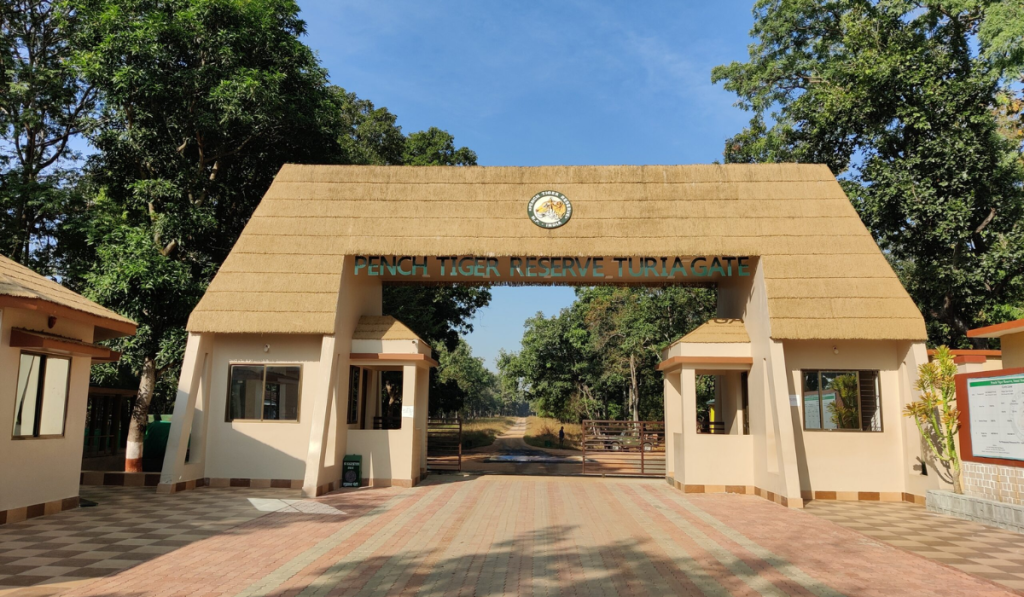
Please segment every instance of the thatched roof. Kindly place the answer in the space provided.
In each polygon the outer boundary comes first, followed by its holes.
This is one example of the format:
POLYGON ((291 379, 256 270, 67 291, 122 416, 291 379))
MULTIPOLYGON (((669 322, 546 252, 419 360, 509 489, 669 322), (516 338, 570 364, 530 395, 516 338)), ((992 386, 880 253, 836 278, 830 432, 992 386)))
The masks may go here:
POLYGON ((730 319, 720 318, 710 320, 690 332, 673 343, 749 343, 750 339, 742 319, 730 319))
POLYGON ((352 337, 353 340, 416 340, 423 342, 410 328, 392 316, 362 316, 359 320, 352 337))
POLYGON ((622 256, 759 255, 765 272, 772 337, 779 339, 926 339, 924 321, 827 166, 786 164, 698 166, 516 167, 386 167, 286 165, 280 172, 189 321, 189 329, 196 332, 333 333, 343 255, 622 256), (531 196, 545 189, 557 189, 573 201, 573 220, 558 229, 540 229, 525 216, 525 206, 531 196))
POLYGON ((97 340, 120 336, 134 334, 136 325, 133 321, 95 303, 55 282, 40 275, 32 270, 0 255, 0 297, 10 297, 6 300, 0 301, 0 306, 9 306, 34 310, 57 316, 66 316, 91 323, 100 329, 97 334, 97 340))

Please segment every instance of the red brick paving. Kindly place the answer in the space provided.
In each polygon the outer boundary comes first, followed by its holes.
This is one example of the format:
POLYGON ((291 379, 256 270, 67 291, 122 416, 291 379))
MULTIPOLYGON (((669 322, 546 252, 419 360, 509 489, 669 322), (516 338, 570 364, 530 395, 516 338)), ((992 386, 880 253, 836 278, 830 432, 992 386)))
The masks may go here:
POLYGON ((484 595, 858 595, 959 595, 998 596, 1015 594, 992 584, 890 546, 807 513, 786 509, 754 496, 682 494, 661 481, 573 478, 484 476, 475 478, 437 477, 414 489, 367 490, 329 495, 319 500, 345 512, 344 516, 273 513, 244 523, 222 534, 186 546, 140 565, 63 593, 79 597, 125 597, 137 595, 484 595))

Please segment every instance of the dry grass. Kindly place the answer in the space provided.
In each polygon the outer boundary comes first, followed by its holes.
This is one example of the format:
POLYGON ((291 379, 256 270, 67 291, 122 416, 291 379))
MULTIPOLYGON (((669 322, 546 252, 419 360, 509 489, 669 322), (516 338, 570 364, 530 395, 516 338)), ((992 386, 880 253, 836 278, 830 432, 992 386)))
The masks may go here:
POLYGON ((558 434, 559 428, 564 426, 565 438, 562 448, 566 449, 581 450, 582 430, 580 424, 562 423, 556 419, 531 416, 527 418, 527 427, 524 441, 529 445, 539 447, 559 448, 558 434))
POLYGON ((477 448, 490 445, 494 442, 496 437, 513 425, 515 419, 511 417, 494 417, 492 418, 480 418, 463 422, 462 431, 462 444, 464 449, 477 448))

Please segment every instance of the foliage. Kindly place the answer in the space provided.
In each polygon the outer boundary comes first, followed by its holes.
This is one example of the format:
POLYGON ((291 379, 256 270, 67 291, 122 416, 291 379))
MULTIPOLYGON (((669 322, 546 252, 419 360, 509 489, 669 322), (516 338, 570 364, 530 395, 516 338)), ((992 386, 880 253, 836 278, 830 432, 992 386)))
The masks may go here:
POLYGON ((950 472, 955 493, 962 493, 961 480, 961 467, 956 445, 956 438, 960 427, 959 412, 956 406, 955 376, 957 371, 950 349, 944 345, 937 348, 934 360, 919 367, 919 378, 914 387, 920 392, 920 400, 907 404, 904 410, 904 415, 913 419, 928 449, 936 459, 944 465, 950 472))
POLYGON ((481 416, 498 413, 495 375, 483 365, 483 359, 472 355, 471 349, 464 339, 460 338, 455 350, 449 350, 442 344, 436 352, 438 363, 438 382, 443 383, 455 382, 462 394, 462 401, 457 410, 470 417, 481 416))
POLYGON ((383 313, 397 318, 437 350, 443 347, 450 351, 456 349, 462 336, 473 331, 471 320, 474 313, 488 304, 491 298, 490 290, 485 287, 465 285, 385 285, 383 292, 383 313))
POLYGON ((583 419, 663 419, 663 383, 656 369, 662 349, 712 316, 715 308, 715 292, 709 289, 674 286, 651 288, 607 287, 577 288, 577 301, 550 319, 540 314, 526 321, 521 351, 514 353, 502 353, 499 360, 500 386, 518 389, 527 399, 539 416, 574 422, 583 419))
POLYGON ((831 388, 837 393, 837 399, 827 406, 831 416, 832 422, 838 429, 860 429, 861 423, 859 419, 860 413, 858 401, 859 394, 857 384, 857 375, 853 373, 847 373, 836 377, 831 384, 831 388))
POLYGON ((74 136, 88 131, 93 126, 97 96, 95 88, 81 83, 77 70, 69 59, 73 52, 68 40, 79 30, 80 20, 63 4, 49 0, 10 0, 0 4, 0 157, 0 253, 46 274, 54 273, 54 249, 62 219, 80 206, 81 196, 76 191, 78 154, 69 145, 74 136))
POLYGON ((71 59, 86 83, 102 95, 102 123, 88 137, 97 152, 89 158, 87 173, 95 195, 86 213, 66 225, 79 242, 64 247, 68 285, 79 285, 86 295, 139 322, 139 334, 115 343, 125 354, 119 367, 142 379, 129 442, 139 440, 158 381, 181 364, 186 320, 278 169, 286 161, 342 160, 337 139, 341 113, 314 54, 297 39, 305 29, 291 0, 171 0, 69 0, 65 5, 78 20, 71 59))
MULTIPOLYGON (((124 354, 121 363, 97 368, 93 380, 116 385, 137 383, 141 391, 132 434, 137 435, 155 393, 157 409, 169 406, 184 347, 186 319, 234 243, 282 163, 402 164, 408 155, 418 163, 475 164, 474 152, 456 147, 450 134, 435 128, 406 138, 392 113, 329 83, 314 53, 299 40, 305 29, 294 0, 67 0, 59 4, 67 46, 62 46, 61 62, 74 76, 67 86, 99 97, 100 116, 97 126, 82 128, 95 150, 75 191, 88 200, 79 208, 61 213, 60 275, 65 284, 140 322, 138 335, 113 342, 124 354)), ((464 321, 490 297, 483 289, 460 290, 403 297, 403 308, 429 316, 428 338, 454 344, 464 321)))
POLYGON ((966 330, 993 321, 1002 306, 1024 304, 1024 195, 1020 140, 1009 139, 997 122, 1000 102, 1012 105, 1010 79, 1021 76, 1024 21, 1018 0, 969 0, 962 2, 887 0, 758 0, 749 62, 716 67, 711 77, 739 96, 738 106, 753 113, 748 127, 726 142, 725 157, 728 162, 806 162, 827 164, 835 174, 844 174, 843 185, 868 228, 892 260, 899 263, 908 290, 925 315, 932 341, 967 346, 966 330))
POLYGON ((426 131, 415 132, 409 135, 406 141, 403 156, 404 165, 421 166, 432 166, 436 165, 455 166, 477 165, 477 154, 466 147, 456 148, 453 136, 446 132, 435 127, 431 127, 426 131))

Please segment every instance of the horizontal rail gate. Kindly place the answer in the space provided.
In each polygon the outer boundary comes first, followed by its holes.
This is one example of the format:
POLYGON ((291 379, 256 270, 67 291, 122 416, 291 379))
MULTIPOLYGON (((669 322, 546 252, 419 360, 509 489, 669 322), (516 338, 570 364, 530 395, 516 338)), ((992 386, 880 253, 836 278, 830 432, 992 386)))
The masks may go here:
POLYGON ((666 473, 665 450, 665 421, 611 421, 583 420, 583 475, 619 475, 657 477, 664 477, 666 473))
POLYGON ((453 419, 428 419, 427 434, 427 469, 437 471, 461 471, 461 455, 462 423, 460 418, 453 419))

